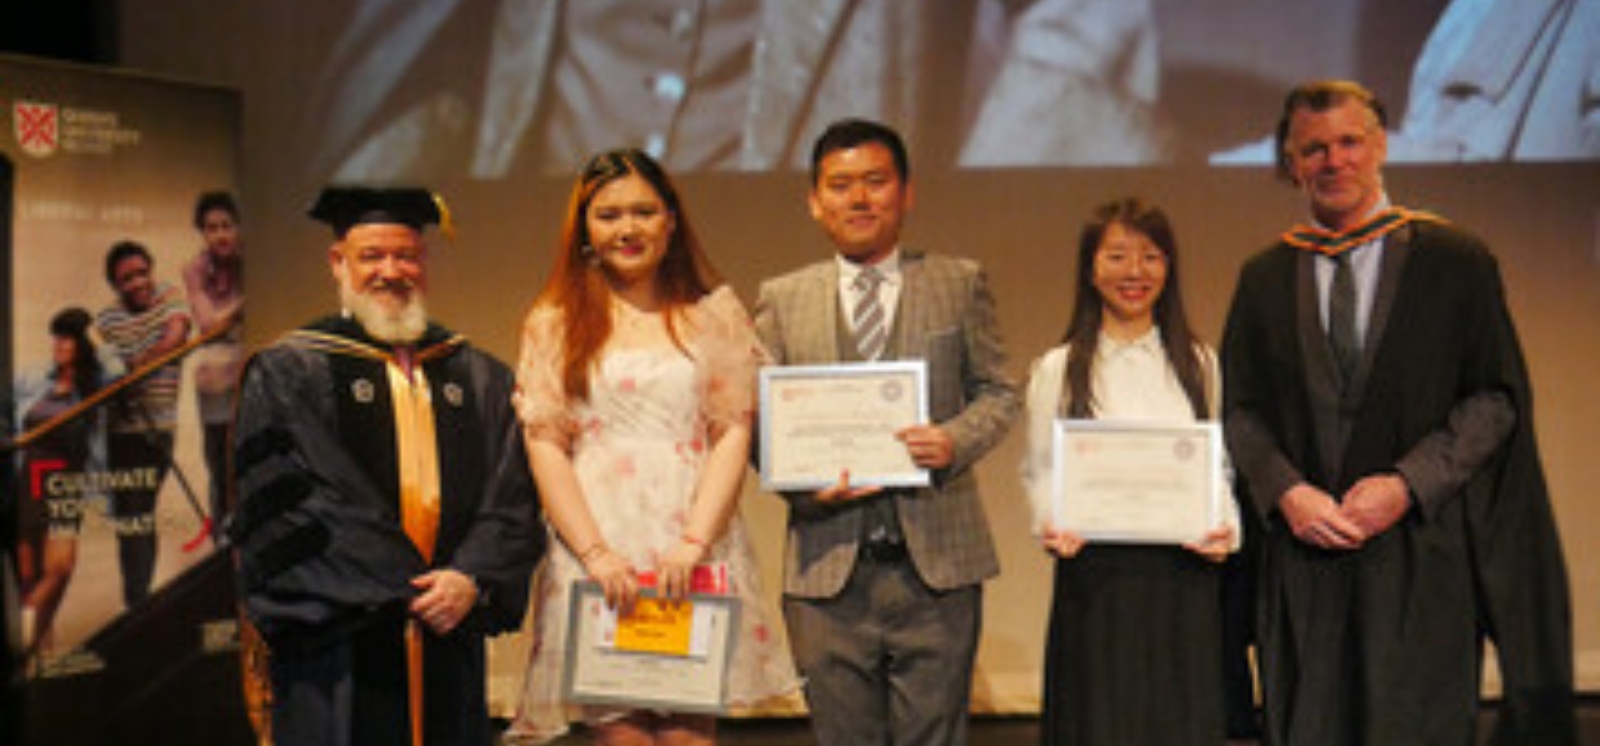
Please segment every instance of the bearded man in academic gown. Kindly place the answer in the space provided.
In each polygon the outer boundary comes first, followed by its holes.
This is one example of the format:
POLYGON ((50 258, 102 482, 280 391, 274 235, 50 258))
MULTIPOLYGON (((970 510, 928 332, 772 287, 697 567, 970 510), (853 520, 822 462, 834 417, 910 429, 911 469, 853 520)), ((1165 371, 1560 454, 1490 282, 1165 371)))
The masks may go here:
POLYGON ((242 384, 235 466, 241 504, 228 532, 237 547, 240 587, 251 619, 270 646, 273 739, 282 744, 488 744, 492 737, 484 692, 484 637, 518 627, 525 611, 530 573, 544 549, 536 496, 510 400, 514 377, 506 366, 427 318, 422 303, 426 285, 424 229, 441 218, 432 195, 424 190, 325 190, 310 214, 332 225, 337 239, 327 253, 344 311, 292 332, 250 359, 242 384))
POLYGON ((1528 379, 1495 259, 1477 238, 1440 218, 1390 206, 1380 175, 1386 151, 1383 107, 1358 83, 1319 80, 1296 88, 1286 100, 1277 135, 1280 171, 1307 194, 1316 226, 1297 228, 1243 267, 1223 338, 1225 428, 1233 462, 1264 523, 1258 623, 1266 743, 1304 745, 1473 744, 1484 637, 1495 640, 1506 692, 1495 742, 1553 744, 1573 741, 1571 624, 1566 569, 1535 445, 1528 379))

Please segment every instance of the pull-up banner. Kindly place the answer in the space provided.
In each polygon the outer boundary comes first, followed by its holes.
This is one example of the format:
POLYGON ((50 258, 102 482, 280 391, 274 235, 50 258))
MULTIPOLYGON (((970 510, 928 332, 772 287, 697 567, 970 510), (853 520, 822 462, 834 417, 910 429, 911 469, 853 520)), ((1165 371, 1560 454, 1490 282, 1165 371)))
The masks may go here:
POLYGON ((226 509, 226 437, 240 344, 244 244, 234 192, 240 105, 234 91, 98 69, 0 56, 0 151, 13 167, 11 251, 3 258, 8 288, 0 361, 10 361, 2 387, 9 426, 0 437, 10 476, 0 501, 6 535, 6 686, 22 722, 7 722, 6 743, 60 746, 119 743, 220 744, 253 742, 240 688, 237 614, 227 557, 216 540, 226 509))

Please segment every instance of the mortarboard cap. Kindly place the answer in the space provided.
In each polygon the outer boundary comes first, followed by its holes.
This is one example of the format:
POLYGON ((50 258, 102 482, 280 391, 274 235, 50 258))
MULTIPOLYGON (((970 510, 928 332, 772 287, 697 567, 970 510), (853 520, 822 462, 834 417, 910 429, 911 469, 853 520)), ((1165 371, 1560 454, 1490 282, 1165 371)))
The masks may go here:
POLYGON ((332 186, 324 189, 308 211, 309 216, 332 227, 336 237, 341 238, 354 226, 365 224, 399 224, 421 231, 428 225, 438 223, 447 235, 453 232, 449 213, 441 199, 427 189, 419 188, 385 188, 342 186, 332 186))

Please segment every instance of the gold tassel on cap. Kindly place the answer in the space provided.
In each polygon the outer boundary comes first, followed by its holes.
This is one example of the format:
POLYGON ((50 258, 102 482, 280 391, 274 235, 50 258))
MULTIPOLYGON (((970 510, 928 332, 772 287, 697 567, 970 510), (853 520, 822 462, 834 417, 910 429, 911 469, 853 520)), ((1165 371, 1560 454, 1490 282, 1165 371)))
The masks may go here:
POLYGON ((439 214, 439 229, 441 233, 447 240, 454 242, 456 238, 456 229, 452 214, 441 195, 436 192, 429 192, 439 214))

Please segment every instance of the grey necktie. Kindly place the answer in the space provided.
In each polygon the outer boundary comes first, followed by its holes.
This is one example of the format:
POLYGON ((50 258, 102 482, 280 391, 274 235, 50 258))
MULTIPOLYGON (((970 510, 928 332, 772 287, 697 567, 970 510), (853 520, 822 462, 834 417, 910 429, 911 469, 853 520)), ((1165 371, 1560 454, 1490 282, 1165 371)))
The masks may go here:
MULTIPOLYGON (((859 293, 851 314, 853 334, 857 350, 865 361, 875 361, 884 353, 887 340, 887 316, 878 292, 885 278, 879 270, 870 266, 863 266, 851 285, 859 293)), ((869 498, 863 522, 863 539, 870 544, 896 543, 900 542, 893 491, 887 491, 869 498)))
POLYGON ((1336 266, 1331 285, 1328 310, 1328 334, 1333 353, 1343 380, 1347 385, 1353 376, 1361 355, 1356 318, 1356 285, 1349 250, 1334 256, 1336 266))
POLYGON ((887 338, 886 314, 879 296, 879 289, 884 279, 883 275, 873 267, 863 267, 853 282, 853 287, 860 292, 852 312, 852 326, 857 350, 865 361, 876 361, 884 350, 887 338))

